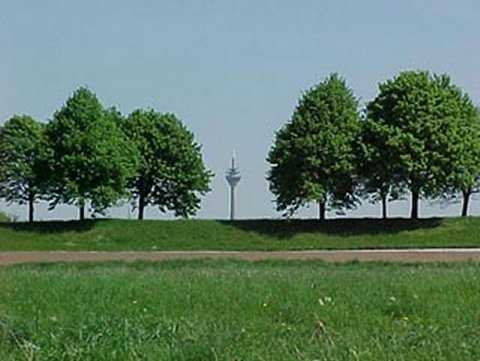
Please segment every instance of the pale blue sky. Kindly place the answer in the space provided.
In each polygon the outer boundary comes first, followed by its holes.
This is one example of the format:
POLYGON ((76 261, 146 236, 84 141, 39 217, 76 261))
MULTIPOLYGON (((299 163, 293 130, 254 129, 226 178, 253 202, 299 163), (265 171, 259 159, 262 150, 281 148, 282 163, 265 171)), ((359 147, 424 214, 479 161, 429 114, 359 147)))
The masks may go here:
MULTIPOLYGON (((278 217, 264 176, 268 168, 265 158, 276 130, 288 119, 301 93, 334 70, 344 75, 357 96, 364 102, 375 96, 377 84, 401 70, 416 68, 448 73, 458 85, 468 91, 476 103, 480 103, 480 2, 472 0, 415 0, 389 1, 385 0, 239 1, 220 0, 199 1, 45 0, 0 0, 0 118, 2 122, 15 113, 27 113, 45 122, 77 86, 88 85, 106 106, 117 105, 125 114, 139 107, 152 107, 160 111, 176 113, 195 134, 197 141, 203 144, 204 161, 216 174, 210 194, 204 199, 199 218, 224 218, 228 216, 228 191, 224 178, 232 148, 236 149, 243 178, 238 188, 238 215, 243 218, 278 217)), ((422 202, 421 216, 457 214, 459 205, 444 208, 422 202)), ((76 216, 76 210, 64 206, 48 214, 42 205, 38 215, 44 219, 76 216)), ((364 205, 349 216, 378 216, 380 207, 364 205)), ((397 202, 390 207, 394 216, 408 215, 408 204, 397 202)), ((0 205, 0 209, 24 216, 23 207, 0 205)), ((301 217, 316 216, 316 207, 300 211, 301 217)), ((128 216, 126 208, 112 210, 113 216, 128 216)), ((148 217, 159 217, 157 210, 149 210, 148 217)), ((472 211, 480 213, 479 201, 474 203, 472 211)))

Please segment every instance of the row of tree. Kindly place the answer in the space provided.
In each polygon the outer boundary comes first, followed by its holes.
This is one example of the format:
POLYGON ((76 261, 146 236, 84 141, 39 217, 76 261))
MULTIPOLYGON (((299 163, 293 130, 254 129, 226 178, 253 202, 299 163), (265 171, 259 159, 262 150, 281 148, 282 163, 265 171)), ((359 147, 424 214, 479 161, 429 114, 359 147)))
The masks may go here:
POLYGON ((408 191, 411 195, 411 218, 419 218, 419 199, 441 198, 450 200, 461 195, 463 199, 462 216, 467 216, 471 195, 477 191, 480 177, 480 119, 478 111, 467 94, 452 83, 448 75, 438 75, 423 71, 406 71, 379 85, 378 95, 360 112, 358 101, 342 77, 333 74, 303 94, 289 122, 278 131, 267 160, 271 165, 267 178, 272 192, 275 196, 278 209, 292 215, 301 205, 316 201, 319 205, 319 217, 324 220, 326 209, 346 210, 357 206, 362 198, 382 203, 383 217, 387 218, 387 202, 404 197, 408 191))
MULTIPOLYGON (((327 209, 342 211, 356 207, 363 198, 382 203, 383 217, 387 218, 387 202, 412 194, 411 217, 418 218, 419 198, 456 199, 460 194, 463 198, 462 216, 466 216, 472 194, 477 192, 480 178, 480 114, 466 93, 452 83, 448 76, 421 71, 407 71, 379 85, 378 95, 360 112, 358 101, 344 79, 335 73, 303 94, 289 122, 278 131, 268 157, 271 167, 267 177, 279 210, 291 215, 300 207, 313 201, 319 203, 319 217, 324 220, 327 209)), ((138 209, 138 218, 143 219, 145 206, 156 205, 162 212, 172 211, 178 216, 188 217, 198 210, 201 196, 208 192, 212 174, 203 163, 200 146, 195 142, 193 135, 173 114, 162 114, 152 110, 137 110, 125 117, 114 108, 105 109, 94 94, 86 88, 78 88, 47 124, 40 123, 28 116, 13 116, 0 129, 0 198, 29 205, 29 220, 34 221, 34 204, 40 200, 47 200, 52 208, 61 203, 78 205, 80 219, 85 219, 85 209, 88 204, 92 212, 101 214, 121 199, 129 198, 138 209)))
POLYGON ((201 148, 195 141, 192 133, 172 114, 162 114, 152 110, 136 110, 126 117, 114 108, 105 109, 95 95, 88 88, 78 88, 47 124, 41 123, 28 116, 13 116, 0 129, 0 196, 8 201, 29 205, 29 221, 34 222, 34 204, 40 200, 48 200, 51 210, 60 203, 77 205, 79 209, 79 218, 83 221, 87 205, 94 214, 102 214, 107 208, 128 197, 138 209, 138 218, 143 220, 144 208, 148 205, 156 205, 162 212, 172 211, 178 216, 186 217, 196 213, 199 207, 200 197, 210 190, 209 183, 213 175, 205 166, 202 159, 201 148))

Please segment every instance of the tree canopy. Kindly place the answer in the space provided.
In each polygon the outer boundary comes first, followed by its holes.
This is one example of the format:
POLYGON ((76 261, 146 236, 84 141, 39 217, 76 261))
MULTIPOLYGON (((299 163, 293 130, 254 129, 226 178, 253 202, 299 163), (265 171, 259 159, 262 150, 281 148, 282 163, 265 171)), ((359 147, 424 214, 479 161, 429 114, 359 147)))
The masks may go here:
POLYGON ((290 121, 277 132, 275 140, 267 159, 271 166, 267 179, 270 185, 270 189, 275 196, 278 210, 283 210, 290 214, 294 213, 299 207, 310 202, 317 202, 319 206, 319 217, 324 220, 327 207, 334 209, 350 208, 356 205, 355 189, 356 181, 354 176, 356 167, 355 147, 360 133, 360 127, 357 100, 342 78, 336 74, 332 74, 316 86, 307 91, 300 99, 290 121))
POLYGON ((42 194, 43 179, 42 158, 43 146, 42 148, 43 129, 42 125, 29 116, 25 115, 15 115, 6 122, 0 129, 0 197, 5 199, 8 202, 16 202, 29 205, 29 221, 33 223, 34 217, 34 204, 42 194))
POLYGON ((409 188, 412 195, 411 218, 418 218, 418 203, 420 196, 429 197, 436 195, 449 179, 455 178, 453 167, 447 172, 448 164, 461 155, 460 148, 470 149, 470 140, 463 137, 470 132, 469 127, 473 106, 467 96, 458 88, 452 84, 448 76, 431 74, 425 71, 407 71, 401 73, 393 79, 380 84, 378 96, 367 105, 367 117, 378 134, 377 142, 370 144, 387 163, 395 166, 395 180, 409 188))
POLYGON ((187 217, 196 213, 199 208, 200 196, 205 194, 210 190, 209 186, 210 180, 213 175, 204 165, 201 153, 201 146, 195 142, 193 134, 172 114, 164 114, 151 110, 136 110, 129 115, 123 126, 126 135, 135 145, 140 155, 139 165, 134 176, 129 179, 129 189, 134 200, 138 201, 139 219, 144 219, 144 208, 149 205, 157 206, 161 212, 172 211, 178 216, 187 217))
POLYGON ((127 182, 135 170, 137 162, 137 154, 135 148, 125 137, 118 124, 119 114, 113 110, 106 111, 93 93, 88 89, 83 87, 76 90, 61 109, 55 113, 53 118, 46 128, 46 134, 51 150, 51 155, 49 164, 51 203, 53 207, 59 202, 78 205, 80 209, 80 220, 85 217, 85 207, 90 201, 90 208, 95 213, 101 213, 125 195, 127 182))
POLYGON ((385 145, 388 141, 389 133, 382 125, 370 119, 363 119, 362 124, 361 137, 358 146, 357 157, 357 172, 361 185, 359 193, 373 203, 381 201, 382 205, 382 218, 386 219, 388 214, 387 201, 400 199, 405 193, 404 185, 399 179, 397 165, 385 145))
POLYGON ((463 197, 462 216, 467 216, 471 195, 475 193, 479 192, 480 168, 480 114, 473 106, 471 101, 464 95, 462 108, 464 112, 463 116, 457 120, 458 124, 458 129, 450 134, 451 143, 450 147, 446 149, 447 155, 442 166, 443 180, 441 184, 441 191, 443 191, 443 197, 449 199, 455 199, 459 194, 463 197))

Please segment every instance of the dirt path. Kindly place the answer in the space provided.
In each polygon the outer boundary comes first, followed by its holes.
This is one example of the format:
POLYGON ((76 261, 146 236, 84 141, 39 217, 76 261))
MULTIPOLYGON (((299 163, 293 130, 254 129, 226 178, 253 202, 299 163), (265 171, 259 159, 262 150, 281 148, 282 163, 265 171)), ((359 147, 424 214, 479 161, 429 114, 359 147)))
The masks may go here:
POLYGON ((254 261, 267 259, 306 260, 318 259, 330 262, 342 262, 354 260, 365 261, 425 262, 433 262, 480 261, 480 249, 420 249, 416 250, 351 250, 329 251, 280 251, 270 252, 248 251, 243 252, 203 251, 177 251, 155 252, 65 252, 61 251, 45 252, 0 252, 0 265, 34 262, 67 262, 90 261, 107 261, 116 260, 128 262, 138 260, 159 261, 177 259, 198 259, 202 258, 219 259, 229 258, 254 261))

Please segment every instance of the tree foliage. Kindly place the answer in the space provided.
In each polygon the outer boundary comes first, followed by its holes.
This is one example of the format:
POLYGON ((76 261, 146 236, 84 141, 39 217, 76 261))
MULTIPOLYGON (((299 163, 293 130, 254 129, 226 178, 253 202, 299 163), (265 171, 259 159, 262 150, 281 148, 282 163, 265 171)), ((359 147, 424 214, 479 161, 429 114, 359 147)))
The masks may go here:
POLYGON ((34 204, 42 195, 42 191, 44 170, 42 168, 43 136, 43 126, 28 115, 15 115, 4 124, 0 131, 0 197, 5 199, 8 202, 16 202, 29 205, 29 221, 33 223, 34 213, 34 204))
MULTIPOLYGON (((418 218, 418 201, 420 196, 431 197, 437 194, 452 176, 453 169, 448 166, 459 154, 460 147, 470 148, 469 140, 463 137, 468 135, 472 108, 470 100, 461 90, 452 84, 447 75, 434 75, 424 71, 406 71, 380 85, 378 95, 367 107, 367 117, 379 135, 378 142, 371 144, 387 163, 394 166, 395 181, 408 187, 412 195, 412 205, 411 214, 412 218, 418 218)), ((388 174, 390 169, 382 169, 388 174)))
POLYGON ((398 200, 404 195, 405 191, 403 183, 399 179, 397 165, 385 145, 388 141, 389 134, 386 128, 371 119, 364 119, 362 122, 361 138, 358 147, 357 173, 359 177, 361 185, 360 193, 367 198, 373 203, 380 201, 382 204, 382 218, 387 218, 387 205, 388 201, 398 200))
POLYGON ((478 109, 474 109, 471 101, 464 94, 464 114, 462 118, 458 120, 459 129, 452 133, 451 144, 449 151, 451 156, 445 161, 442 169, 444 176, 441 189, 443 192, 443 197, 449 199, 456 199, 459 194, 463 197, 462 216, 467 216, 471 195, 480 191, 480 114, 478 109))
POLYGON ((355 188, 355 145, 358 140, 360 129, 357 100, 342 78, 336 74, 332 74, 319 84, 306 92, 301 98, 289 122, 277 132, 275 141, 266 160, 272 165, 267 177, 272 192, 276 198, 277 210, 286 210, 288 214, 292 214, 301 206, 314 201, 320 205, 320 218, 324 219, 327 206, 334 209, 350 208, 356 205, 355 188))
POLYGON ((61 109, 55 113, 53 119, 46 128, 46 134, 51 149, 50 166, 51 177, 49 187, 51 195, 52 207, 59 202, 78 205, 80 209, 80 219, 84 219, 84 208, 89 200, 91 209, 95 213, 101 213, 126 194, 127 181, 132 175, 135 170, 137 161, 137 154, 133 145, 125 138, 123 133, 117 124, 119 115, 114 109, 106 111, 93 93, 86 88, 78 88, 61 109))
POLYGON ((133 141, 140 155, 140 163, 135 175, 130 179, 129 186, 133 199, 138 201, 139 219, 143 219, 145 206, 156 205, 161 212, 172 211, 178 216, 187 217, 195 214, 199 208, 200 196, 206 194, 209 190, 210 179, 213 175, 204 165, 201 153, 201 146, 195 142, 193 134, 172 114, 162 114, 152 110, 136 110, 129 115, 123 127, 127 137, 133 141))

